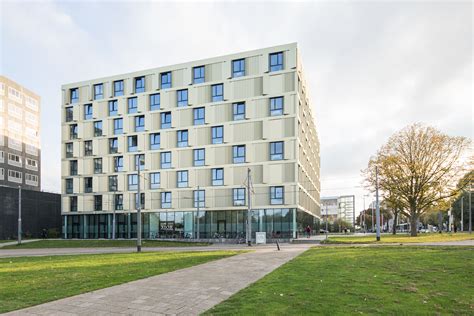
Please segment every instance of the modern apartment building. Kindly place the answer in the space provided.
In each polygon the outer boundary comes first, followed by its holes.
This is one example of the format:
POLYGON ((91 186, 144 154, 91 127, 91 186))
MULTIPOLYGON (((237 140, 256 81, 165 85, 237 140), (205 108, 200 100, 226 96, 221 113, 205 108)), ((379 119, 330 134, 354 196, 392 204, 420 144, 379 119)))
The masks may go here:
POLYGON ((18 188, 19 185, 24 189, 40 191, 40 182, 41 166, 40 137, 40 97, 34 93, 15 82, 3 76, 0 76, 0 186, 5 186, 18 188))
POLYGON ((338 219, 341 219, 349 223, 354 227, 355 225, 355 195, 345 195, 347 196, 323 197, 321 199, 321 216, 324 220, 329 219, 329 222, 333 222, 338 219))
POLYGON ((296 43, 120 75, 63 85, 62 90, 62 205, 65 238, 111 238, 114 221, 117 238, 136 238, 136 209, 139 202, 142 209, 143 238, 237 238, 244 235, 247 216, 247 174, 250 169, 251 183, 252 231, 268 232, 268 238, 277 235, 283 238, 295 237, 297 231, 315 223, 320 215, 320 163, 319 142, 296 43), (138 197, 138 168, 141 168, 140 193, 138 197))

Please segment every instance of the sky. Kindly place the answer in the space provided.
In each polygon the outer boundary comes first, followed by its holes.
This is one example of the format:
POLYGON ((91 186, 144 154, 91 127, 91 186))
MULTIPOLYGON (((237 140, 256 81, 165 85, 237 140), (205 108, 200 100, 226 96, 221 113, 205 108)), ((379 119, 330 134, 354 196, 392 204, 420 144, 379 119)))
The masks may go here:
POLYGON ((16 1, 0 0, 1 34, 0 73, 41 95, 42 190, 60 192, 60 132, 61 84, 74 82, 294 42, 298 43, 321 145, 321 196, 356 195, 356 214, 362 209, 364 200, 367 205, 375 196, 362 187, 361 169, 365 168, 369 160, 393 133, 412 123, 419 122, 431 125, 450 135, 473 137, 473 3, 450 1, 402 1, 394 2, 382 1, 248 2, 244 1, 196 2, 114 1, 16 1))

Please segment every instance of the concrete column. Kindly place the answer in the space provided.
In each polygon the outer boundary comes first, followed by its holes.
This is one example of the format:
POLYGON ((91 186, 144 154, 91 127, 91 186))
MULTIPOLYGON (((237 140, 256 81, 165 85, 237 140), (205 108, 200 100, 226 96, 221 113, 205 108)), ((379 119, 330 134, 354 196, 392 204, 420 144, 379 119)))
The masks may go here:
POLYGON ((297 232, 296 214, 297 210, 295 209, 293 209, 293 238, 296 238, 297 232))

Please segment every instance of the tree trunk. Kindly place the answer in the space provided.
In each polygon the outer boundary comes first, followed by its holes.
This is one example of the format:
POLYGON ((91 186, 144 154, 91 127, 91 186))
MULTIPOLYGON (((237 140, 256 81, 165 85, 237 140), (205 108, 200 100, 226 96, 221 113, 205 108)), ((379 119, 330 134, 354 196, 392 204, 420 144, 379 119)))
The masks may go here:
POLYGON ((412 213, 410 217, 410 221, 411 235, 412 237, 416 237, 417 235, 417 217, 416 215, 412 213))
POLYGON ((396 226, 398 214, 398 212, 399 211, 395 210, 394 215, 394 219, 392 229, 392 234, 395 235, 396 235, 396 226))

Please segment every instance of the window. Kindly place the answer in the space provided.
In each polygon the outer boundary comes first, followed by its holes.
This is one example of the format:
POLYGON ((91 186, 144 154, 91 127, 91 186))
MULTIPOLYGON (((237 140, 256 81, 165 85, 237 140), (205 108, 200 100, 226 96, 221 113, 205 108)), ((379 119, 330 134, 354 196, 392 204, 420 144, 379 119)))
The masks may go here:
POLYGON ((124 84, 123 80, 118 80, 120 81, 114 81, 114 96, 123 96, 124 94, 124 84))
POLYGON ((94 158, 94 174, 98 174, 102 173, 102 158, 94 158))
POLYGON ((77 124, 73 124, 71 125, 70 126, 70 139, 77 139, 78 137, 78 128, 77 124))
POLYGON ((160 154, 161 162, 161 168, 163 169, 167 169, 171 168, 171 152, 163 152, 160 154))
POLYGON ((114 119, 114 135, 122 134, 123 132, 123 119, 121 118, 116 118, 118 119, 114 119))
POLYGON ((188 105, 188 90, 186 89, 182 89, 184 90, 178 90, 177 93, 177 106, 180 107, 184 107, 188 105))
POLYGON ((224 100, 223 99, 223 84, 216 84, 211 86, 212 98, 212 102, 216 102, 224 100))
POLYGON ((145 208, 145 193, 140 193, 140 201, 138 199, 138 193, 135 193, 135 206, 137 210, 139 205, 141 210, 142 209, 145 208), (140 206, 138 203, 140 202, 140 206))
POLYGON ((87 156, 91 156, 93 153, 93 145, 91 140, 87 141, 84 141, 84 155, 87 156))
POLYGON ((205 162, 205 149, 203 148, 199 148, 201 149, 194 149, 194 166, 204 166, 205 162))
POLYGON ((277 142, 271 142, 270 145, 270 160, 283 160, 283 142, 281 141, 277 142))
POLYGON ((137 136, 135 135, 133 136, 128 136, 128 150, 129 152, 133 152, 137 151, 137 142, 138 144, 137 136))
POLYGON ((196 208, 201 207, 205 207, 205 190, 194 190, 194 207, 196 208))
POLYGON ((72 194, 73 192, 73 179, 67 179, 65 180, 66 194, 72 194))
POLYGON ((177 187, 179 188, 188 187, 188 171, 186 170, 184 171, 178 171, 177 174, 177 187))
POLYGON ((282 70, 283 68, 283 52, 279 52, 277 53, 273 53, 269 55, 269 62, 270 72, 282 70))
POLYGON ((270 98, 270 115, 273 116, 282 115, 283 113, 283 97, 276 97, 274 98, 270 98))
POLYGON ((171 192, 162 192, 161 195, 161 207, 162 209, 167 208, 171 208, 171 192))
POLYGON ((283 204, 283 197, 284 191, 283 186, 273 186, 271 187, 270 188, 270 204, 274 205, 279 204, 283 204))
POLYGON ((118 152, 118 139, 116 138, 110 138, 109 141, 109 154, 114 154, 118 152))
POLYGON ((161 129, 164 129, 171 128, 171 112, 165 112, 161 113, 161 129))
POLYGON ((179 130, 181 131, 177 131, 177 146, 180 147, 184 147, 188 146, 188 130, 179 130))
POLYGON ((98 84, 94 85, 94 100, 104 99, 103 98, 103 84, 98 84))
POLYGON ((155 110, 159 110, 160 108, 160 94, 158 93, 159 94, 154 94, 150 95, 150 111, 155 110))
POLYGON ((65 110, 65 121, 68 122, 74 121, 73 120, 73 107, 66 107, 65 110))
POLYGON ((84 192, 87 193, 91 193, 93 189, 93 178, 91 177, 88 177, 84 178, 84 192))
POLYGON ((119 172, 123 171, 123 156, 118 156, 114 157, 114 172, 119 172))
POLYGON ((156 173, 150 173, 150 189, 156 189, 160 187, 160 173, 158 172, 154 172, 156 173))
POLYGON ((115 210, 123 210, 123 195, 121 194, 117 194, 116 193, 114 202, 115 210))
POLYGON ((136 174, 129 174, 128 177, 128 189, 129 191, 133 191, 137 190, 138 186, 138 175, 136 174))
POLYGON ((139 166, 140 171, 143 171, 145 166, 145 155, 143 154, 138 154, 136 155, 135 156, 135 164, 134 169, 137 170, 139 166))
POLYGON ((211 128, 212 136, 211 134, 212 139, 211 140, 212 144, 219 144, 223 143, 223 126, 216 126, 211 128))
POLYGON ((194 84, 202 83, 205 82, 205 67, 203 66, 193 67, 193 80, 194 84))
POLYGON ((94 124, 94 137, 101 136, 102 136, 103 132, 102 125, 102 121, 95 121, 94 124))
POLYGON ((136 116, 135 119, 135 131, 138 132, 144 131, 145 127, 145 118, 142 114, 142 116, 136 116))
POLYGON ((94 210, 97 211, 101 211, 102 209, 102 195, 95 195, 94 198, 94 210))
POLYGON ((70 163, 70 175, 72 176, 77 175, 78 171, 77 172, 78 164, 77 160, 71 160, 70 163))
POLYGON ((223 168, 216 168, 212 169, 212 185, 215 186, 223 185, 224 183, 223 179, 224 175, 224 173, 223 168))
POLYGON ((161 73, 161 89, 171 88, 171 72, 164 72, 166 73, 161 73))
POLYGON ((203 107, 199 108, 195 108, 193 111, 194 121, 194 125, 201 125, 205 124, 205 108, 203 107))
POLYGON ((246 149, 245 145, 235 145, 237 146, 233 146, 233 163, 235 164, 240 163, 244 163, 245 161, 245 155, 246 149))
POLYGON ((153 133, 151 134, 150 135, 150 149, 160 149, 160 133, 153 133))
POLYGON ((72 158, 73 156, 73 143, 67 143, 65 144, 66 154, 66 158, 72 158))
POLYGON ((141 76, 143 77, 139 77, 135 78, 135 93, 138 93, 145 92, 145 77, 141 76))
POLYGON ((93 115, 93 108, 92 104, 88 104, 84 105, 84 120, 87 120, 92 119, 93 115))
POLYGON ((117 191, 118 185, 118 178, 115 174, 114 176, 110 176, 108 177, 109 187, 109 191, 113 192, 117 191))
POLYGON ((233 190, 233 205, 236 206, 241 206, 245 205, 246 201, 245 192, 245 188, 236 188, 234 189, 233 190))
POLYGON ((70 103, 77 103, 79 100, 79 92, 78 88, 72 88, 74 89, 70 89, 70 103))
POLYGON ((240 102, 238 103, 234 103, 233 106, 233 120, 235 121, 240 120, 244 120, 245 118, 245 104, 244 102, 240 102))
POLYGON ((245 74, 245 59, 240 59, 236 60, 233 60, 232 63, 232 77, 237 77, 244 76, 245 74))
POLYGON ((109 116, 114 116, 118 115, 118 101, 116 100, 112 100, 108 102, 109 108, 109 116))
POLYGON ((128 113, 136 113, 137 111, 137 97, 131 97, 133 98, 128 98, 128 113))
POLYGON ((77 212, 77 196, 71 196, 70 199, 70 212, 77 212))

